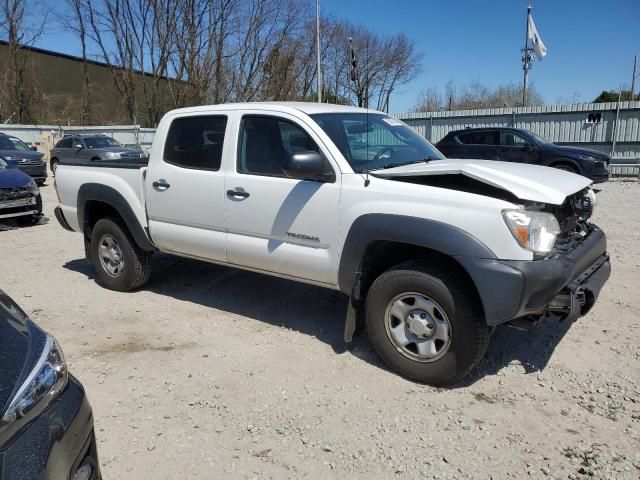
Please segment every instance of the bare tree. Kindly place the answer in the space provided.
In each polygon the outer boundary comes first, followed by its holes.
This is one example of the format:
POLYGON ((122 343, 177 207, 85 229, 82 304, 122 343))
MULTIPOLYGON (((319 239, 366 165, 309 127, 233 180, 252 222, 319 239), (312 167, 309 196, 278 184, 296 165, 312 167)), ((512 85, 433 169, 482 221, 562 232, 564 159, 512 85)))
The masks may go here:
MULTIPOLYGON (((514 83, 499 86, 493 90, 476 80, 466 87, 458 87, 451 81, 446 84, 441 94, 434 86, 419 93, 415 111, 423 111, 454 110, 488 108, 513 107, 521 106, 522 92, 522 86, 514 83)), ((533 85, 529 85, 527 93, 527 102, 528 106, 542 105, 544 101, 533 85)))
POLYGON ((21 124, 36 121, 35 107, 38 100, 38 93, 34 68, 24 47, 31 45, 42 35, 46 21, 46 16, 38 23, 29 22, 26 13, 32 6, 25 0, 0 0, 0 36, 6 38, 8 45, 8 60, 1 70, 2 78, 0 89, 0 113, 5 121, 14 120, 21 124))

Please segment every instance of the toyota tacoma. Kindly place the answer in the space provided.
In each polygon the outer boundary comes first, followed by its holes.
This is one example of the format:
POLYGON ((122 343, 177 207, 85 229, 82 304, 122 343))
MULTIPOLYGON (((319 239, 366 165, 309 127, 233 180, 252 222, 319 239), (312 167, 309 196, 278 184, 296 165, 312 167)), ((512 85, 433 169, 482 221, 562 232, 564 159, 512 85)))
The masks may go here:
POLYGON ((62 227, 83 234, 87 259, 96 269, 98 282, 110 290, 127 291, 143 287, 151 272, 151 255, 156 251, 237 267, 338 290, 350 297, 344 323, 347 342, 364 326, 380 357, 393 369, 407 378, 434 385, 448 385, 461 379, 482 359, 493 327, 507 322, 530 327, 548 315, 570 322, 589 312, 611 271, 604 232, 589 221, 597 200, 588 178, 546 167, 494 161, 445 159, 430 143, 396 118, 377 111, 325 104, 272 102, 193 107, 168 112, 158 126, 148 161, 116 162, 60 162, 56 175, 59 204, 54 213, 62 227))

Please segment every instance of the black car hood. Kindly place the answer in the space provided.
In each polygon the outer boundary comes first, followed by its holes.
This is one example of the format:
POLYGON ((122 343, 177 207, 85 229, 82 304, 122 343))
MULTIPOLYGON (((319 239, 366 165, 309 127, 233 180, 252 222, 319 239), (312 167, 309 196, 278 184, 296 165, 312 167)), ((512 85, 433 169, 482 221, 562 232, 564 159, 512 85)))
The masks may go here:
POLYGON ((24 187, 28 185, 32 181, 30 176, 27 175, 18 169, 9 167, 11 168, 0 168, 0 189, 4 189, 24 187))
POLYGON ((562 146, 554 145, 554 149, 561 155, 565 156, 574 157, 579 155, 584 156, 590 156, 598 160, 609 160, 609 155, 603 152, 596 150, 589 149, 577 147, 562 146))
POLYGON ((2 364, 0 370, 0 417, 1 417, 14 390, 29 359, 30 328, 25 314, 5 293, 0 290, 0 360, 2 364))
POLYGON ((33 151, 6 150, 0 149, 0 157, 3 157, 6 161, 9 157, 11 160, 22 159, 35 160, 39 160, 43 158, 44 154, 39 152, 33 151))

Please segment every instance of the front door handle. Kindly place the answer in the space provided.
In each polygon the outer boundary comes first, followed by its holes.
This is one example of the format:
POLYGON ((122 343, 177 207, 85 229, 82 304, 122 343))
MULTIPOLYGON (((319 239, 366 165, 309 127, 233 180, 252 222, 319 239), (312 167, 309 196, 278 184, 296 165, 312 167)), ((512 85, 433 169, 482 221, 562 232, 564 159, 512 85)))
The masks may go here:
POLYGON ((237 197, 246 198, 250 196, 250 194, 249 193, 242 190, 227 190, 227 195, 231 197, 237 197))
POLYGON ((158 180, 153 182, 152 185, 155 189, 162 191, 167 190, 170 186, 171 185, 165 181, 167 180, 161 179, 158 180))

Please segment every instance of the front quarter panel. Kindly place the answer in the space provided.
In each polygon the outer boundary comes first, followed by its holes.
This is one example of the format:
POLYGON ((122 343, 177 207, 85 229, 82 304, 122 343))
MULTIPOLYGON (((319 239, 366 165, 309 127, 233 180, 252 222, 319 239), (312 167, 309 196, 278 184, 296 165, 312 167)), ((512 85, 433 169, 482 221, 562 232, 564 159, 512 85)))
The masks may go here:
MULTIPOLYGON (((533 254, 519 246, 503 221, 501 213, 503 209, 517 207, 512 203, 489 197, 464 192, 371 177, 369 186, 364 188, 364 175, 358 174, 343 175, 343 188, 341 201, 340 268, 344 266, 342 255, 350 251, 348 244, 352 228, 357 227, 360 218, 373 214, 378 215, 379 223, 369 242, 379 240, 401 241, 405 237, 410 244, 415 232, 416 219, 442 226, 440 238, 426 229, 422 235, 425 246, 452 256, 460 255, 481 258, 532 260, 533 254), (477 243, 478 248, 457 249, 456 245, 477 243), (396 218, 391 222, 385 222, 385 216, 396 218), (405 216, 407 222, 397 221, 405 216)), ((341 271, 341 290, 350 289, 344 283, 344 277, 341 271)))

